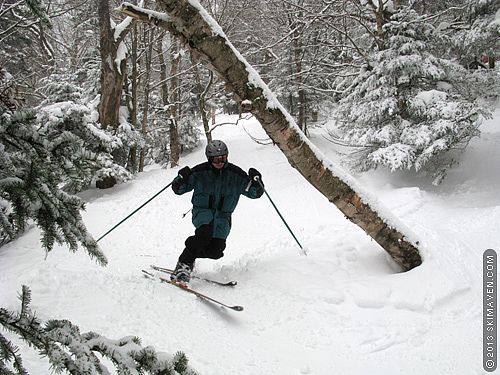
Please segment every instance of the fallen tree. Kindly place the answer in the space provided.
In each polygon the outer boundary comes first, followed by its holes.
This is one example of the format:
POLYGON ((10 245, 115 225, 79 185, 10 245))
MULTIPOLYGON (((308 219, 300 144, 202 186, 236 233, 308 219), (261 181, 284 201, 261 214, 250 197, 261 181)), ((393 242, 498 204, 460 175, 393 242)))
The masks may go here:
POLYGON ((256 72, 232 45, 219 26, 195 0, 157 0, 160 6, 167 14, 155 12, 124 3, 120 9, 123 13, 145 22, 152 23, 179 37, 191 50, 194 57, 203 62, 226 82, 226 90, 233 92, 233 98, 247 111, 251 112, 258 120, 266 132, 285 155, 291 165, 299 171, 306 180, 310 183, 341 211, 349 220, 360 227, 371 237, 405 270, 409 270, 421 264, 422 260, 417 247, 418 243, 415 238, 408 239, 411 234, 408 228, 398 229, 404 226, 384 211, 383 219, 376 210, 370 206, 375 200, 370 198, 369 194, 354 180, 330 163, 326 158, 302 133, 291 116, 278 101, 256 72))

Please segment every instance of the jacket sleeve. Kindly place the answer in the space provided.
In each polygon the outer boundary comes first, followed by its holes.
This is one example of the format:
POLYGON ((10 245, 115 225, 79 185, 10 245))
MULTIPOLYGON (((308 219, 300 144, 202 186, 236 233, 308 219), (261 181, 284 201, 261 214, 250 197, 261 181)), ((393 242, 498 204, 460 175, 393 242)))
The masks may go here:
POLYGON ((175 194, 180 195, 193 190, 194 186, 195 178, 193 174, 190 174, 190 175, 186 182, 181 176, 177 176, 174 180, 172 184, 172 190, 173 190, 175 194))
POLYGON ((254 199, 259 198, 263 195, 264 191, 264 184, 262 180, 258 181, 252 180, 247 176, 245 180, 244 189, 242 193, 244 195, 249 198, 254 199))

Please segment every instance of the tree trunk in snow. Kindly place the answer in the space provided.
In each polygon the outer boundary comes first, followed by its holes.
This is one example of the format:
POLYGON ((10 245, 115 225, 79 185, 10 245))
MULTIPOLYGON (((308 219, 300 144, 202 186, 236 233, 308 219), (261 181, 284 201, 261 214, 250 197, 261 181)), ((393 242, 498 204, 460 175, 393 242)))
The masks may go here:
POLYGON ((107 126, 118 127, 119 123, 119 111, 122 91, 123 79, 126 67, 126 59, 122 59, 117 67, 116 63, 118 48, 124 36, 115 41, 114 30, 111 25, 109 4, 108 0, 98 0, 98 8, 100 35, 101 76, 100 81, 101 91, 99 109, 99 121, 105 130, 107 126))
MULTIPOLYGON (((130 86, 131 90, 130 95, 127 95, 127 106, 129 111, 131 124, 134 129, 138 129, 138 85, 139 81, 138 60, 138 33, 137 26, 135 23, 132 29, 130 58, 132 66, 131 65, 130 86)), ((130 155, 129 155, 131 170, 135 174, 138 169, 138 162, 137 157, 138 149, 137 145, 130 148, 130 155)), ((125 82, 125 87, 129 87, 128 82, 125 82)))
POLYGON ((267 133, 283 152, 292 166, 296 169, 331 202, 335 204, 347 218, 361 228, 389 253, 392 258, 406 271, 421 264, 421 258, 418 249, 405 239, 405 235, 389 225, 344 181, 325 166, 283 107, 269 101, 271 94, 263 82, 250 82, 247 66, 221 35, 217 34, 211 27, 216 21, 207 22, 198 9, 187 0, 159 0, 159 4, 170 16, 169 21, 161 20, 143 12, 138 8, 127 4, 122 6, 122 12, 148 22, 152 22, 178 36, 191 50, 196 57, 205 63, 225 80, 227 87, 233 92, 235 101, 250 100, 252 104, 250 112, 257 118, 267 133))
POLYGON ((201 83, 201 75, 198 67, 191 54, 191 60, 194 67, 195 86, 200 114, 204 128, 205 133, 207 142, 212 142, 212 135, 210 129, 208 115, 208 111, 206 107, 206 97, 212 83, 213 79, 213 72, 209 70, 209 80, 204 89, 201 83))
POLYGON ((170 66, 170 75, 171 79, 170 94, 170 105, 168 110, 169 118, 170 155, 170 161, 171 167, 176 167, 179 163, 181 149, 179 140, 178 125, 178 120, 180 104, 180 84, 178 74, 180 64, 179 43, 178 39, 175 35, 171 35, 170 66))
MULTIPOLYGON (((290 72, 295 75, 294 81, 297 87, 298 100, 297 104, 298 110, 297 123, 300 129, 307 135, 306 114, 306 95, 304 87, 304 82, 302 69, 303 69, 304 47, 302 37, 303 39, 304 26, 296 23, 293 19, 295 16, 290 13, 288 17, 289 19, 290 27, 294 30, 292 36, 292 54, 295 71, 290 72)), ((302 17, 302 12, 299 12, 298 17, 302 17)))
MULTIPOLYGON (((151 79, 152 68, 154 35, 154 29, 150 27, 147 29, 143 30, 143 45, 145 46, 144 55, 145 60, 143 86, 144 91, 143 94, 143 110, 141 122, 141 132, 145 138, 147 134, 149 102, 151 89, 150 81, 151 79)), ((139 172, 143 172, 145 164, 146 153, 147 151, 146 146, 143 146, 140 151, 139 162, 139 172)))
MULTIPOLYGON (((109 127, 118 128, 119 124, 119 111, 121 103, 123 83, 126 70, 126 59, 119 55, 119 49, 125 47, 122 42, 129 29, 125 27, 120 34, 115 40, 115 27, 112 27, 110 16, 109 0, 97 0, 97 8, 99 20, 100 38, 100 43, 99 47, 100 51, 101 63, 100 87, 99 120, 103 129, 109 127), (118 56, 122 59, 118 61, 118 56)), ((102 189, 110 188, 116 184, 116 178, 113 176, 108 176, 104 178, 96 181, 96 187, 102 189)))

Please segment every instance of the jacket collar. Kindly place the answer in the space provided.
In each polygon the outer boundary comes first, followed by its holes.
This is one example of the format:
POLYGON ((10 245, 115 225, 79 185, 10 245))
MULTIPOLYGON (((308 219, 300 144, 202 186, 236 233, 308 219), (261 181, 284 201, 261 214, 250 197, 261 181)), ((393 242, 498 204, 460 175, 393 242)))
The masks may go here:
POLYGON ((226 161, 221 169, 216 169, 210 161, 207 161, 212 171, 216 172, 215 173, 219 172, 220 173, 226 169, 227 169, 228 165, 229 165, 229 161, 226 161))

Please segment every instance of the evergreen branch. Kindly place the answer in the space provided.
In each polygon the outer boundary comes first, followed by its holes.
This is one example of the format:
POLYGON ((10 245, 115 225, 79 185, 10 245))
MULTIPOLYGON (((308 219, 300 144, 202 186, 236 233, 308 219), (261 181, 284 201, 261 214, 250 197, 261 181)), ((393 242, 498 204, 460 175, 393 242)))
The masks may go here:
POLYGON ((7 375, 16 375, 16 374, 6 367, 5 362, 12 362, 12 367, 17 371, 17 375, 27 375, 29 374, 23 365, 21 356, 18 354, 19 348, 6 339, 1 333, 0 335, 0 373, 7 375))
POLYGON ((6 367, 5 363, 4 362, 0 362, 0 374, 11 375, 16 375, 16 374, 6 367))
POLYGON ((173 363, 174 362, 175 363, 174 368, 178 373, 183 373, 187 370, 188 360, 186 356, 183 352, 177 352, 174 357, 173 363))
MULTIPOLYGON (((0 307, 0 326, 9 331, 20 335, 21 339, 37 350, 41 356, 48 358, 53 370, 57 372, 65 372, 76 375, 110 374, 108 370, 101 360, 97 353, 110 360, 119 374, 131 374, 196 375, 188 366, 188 360, 184 353, 179 352, 172 356, 157 351, 152 347, 142 347, 140 339, 133 336, 128 336, 115 341, 93 332, 81 334, 78 326, 67 320, 48 320, 44 327, 31 311, 29 306, 32 292, 24 285, 20 296, 21 304, 21 310, 18 314, 0 307)), ((0 334, 0 373, 7 374, 26 375, 18 348, 0 334), (9 370, 3 365, 3 361, 12 362, 17 374, 9 370)))
MULTIPOLYGON (((28 219, 32 218, 41 229, 42 243, 47 252, 51 250, 55 242, 68 244, 71 251, 76 251, 80 241, 88 251, 90 256, 97 259, 100 264, 106 264, 106 258, 100 251, 85 227, 79 212, 83 207, 83 203, 78 197, 59 192, 61 183, 73 180, 75 184, 82 184, 86 178, 90 183, 93 173, 102 166, 97 154, 85 149, 83 140, 77 134, 64 129, 79 129, 97 135, 98 130, 85 124, 85 113, 80 109, 84 106, 75 105, 76 111, 69 107, 61 120, 62 126, 58 129, 52 129, 49 124, 36 127, 37 118, 33 110, 23 111, 15 111, 0 117, 0 140, 4 146, 0 152, 1 164, 7 162, 7 168, 3 168, 0 177, 0 197, 9 204, 9 212, 3 203, 0 210, 0 237, 2 242, 12 239, 24 230, 28 219), (83 126, 75 121, 81 121, 83 126)), ((48 122, 53 121, 53 116, 48 118, 48 122)), ((42 110, 42 122, 45 114, 42 110)), ((98 137, 99 143, 104 142, 98 137)))

